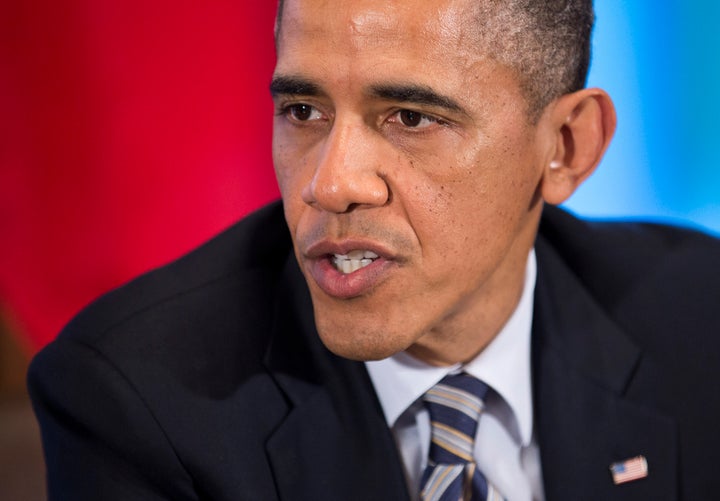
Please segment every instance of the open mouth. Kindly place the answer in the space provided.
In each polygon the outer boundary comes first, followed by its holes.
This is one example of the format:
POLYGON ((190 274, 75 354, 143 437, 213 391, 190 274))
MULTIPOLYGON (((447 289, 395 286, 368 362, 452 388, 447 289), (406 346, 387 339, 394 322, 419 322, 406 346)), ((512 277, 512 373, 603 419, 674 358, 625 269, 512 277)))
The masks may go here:
POLYGON ((368 250, 354 250, 344 254, 332 254, 331 260, 336 270, 344 274, 350 274, 373 263, 373 261, 379 257, 376 253, 368 250))

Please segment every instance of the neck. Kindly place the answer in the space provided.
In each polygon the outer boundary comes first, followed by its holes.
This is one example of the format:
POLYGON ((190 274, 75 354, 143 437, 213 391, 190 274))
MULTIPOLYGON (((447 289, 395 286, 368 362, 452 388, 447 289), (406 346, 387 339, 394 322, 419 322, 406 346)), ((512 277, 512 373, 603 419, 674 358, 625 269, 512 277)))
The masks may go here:
POLYGON ((431 365, 445 366, 468 362, 473 359, 492 342, 506 324, 516 309, 522 296, 526 279, 526 270, 529 251, 524 251, 506 268, 516 271, 508 275, 504 273, 493 279, 503 286, 496 288, 492 288, 493 292, 489 294, 472 295, 464 302, 472 302, 472 309, 463 304, 458 310, 463 313, 456 313, 444 319, 439 326, 433 329, 406 350, 408 354, 431 365))

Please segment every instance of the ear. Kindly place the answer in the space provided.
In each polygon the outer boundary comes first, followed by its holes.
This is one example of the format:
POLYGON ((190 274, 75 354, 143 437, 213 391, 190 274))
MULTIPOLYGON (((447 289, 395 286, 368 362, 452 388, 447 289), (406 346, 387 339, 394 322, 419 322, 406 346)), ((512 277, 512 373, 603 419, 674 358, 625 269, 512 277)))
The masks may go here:
POLYGON ((540 194, 547 203, 556 205, 565 201, 596 168, 608 146, 616 128, 616 115, 612 101, 606 92, 600 89, 592 88, 582 90, 560 97, 546 110, 541 119, 548 126, 551 139, 547 163, 544 168, 540 194))

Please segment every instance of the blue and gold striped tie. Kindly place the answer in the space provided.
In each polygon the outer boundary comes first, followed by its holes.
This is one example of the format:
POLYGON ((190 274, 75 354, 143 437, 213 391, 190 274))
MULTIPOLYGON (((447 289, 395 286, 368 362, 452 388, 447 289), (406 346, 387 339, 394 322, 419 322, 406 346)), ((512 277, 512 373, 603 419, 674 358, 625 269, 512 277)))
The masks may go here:
POLYGON ((430 415, 432 439, 430 446, 428 465, 423 475, 420 499, 424 501, 455 501, 462 500, 482 501, 503 499, 478 468, 473 457, 474 442, 478 421, 484 406, 483 400, 488 392, 488 387, 482 381, 465 373, 446 376, 424 395, 424 401, 430 415))

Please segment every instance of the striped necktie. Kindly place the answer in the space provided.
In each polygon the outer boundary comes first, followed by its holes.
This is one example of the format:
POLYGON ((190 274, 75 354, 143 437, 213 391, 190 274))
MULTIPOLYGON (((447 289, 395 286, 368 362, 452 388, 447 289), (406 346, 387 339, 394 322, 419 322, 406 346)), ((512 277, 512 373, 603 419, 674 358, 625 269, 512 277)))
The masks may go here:
POLYGON ((465 373, 447 376, 429 390, 423 398, 430 415, 432 440, 430 445, 428 465, 422 478, 420 500, 425 501, 479 501, 503 499, 478 468, 473 457, 474 441, 479 418, 484 406, 483 400, 488 392, 488 386, 476 378, 465 373))

